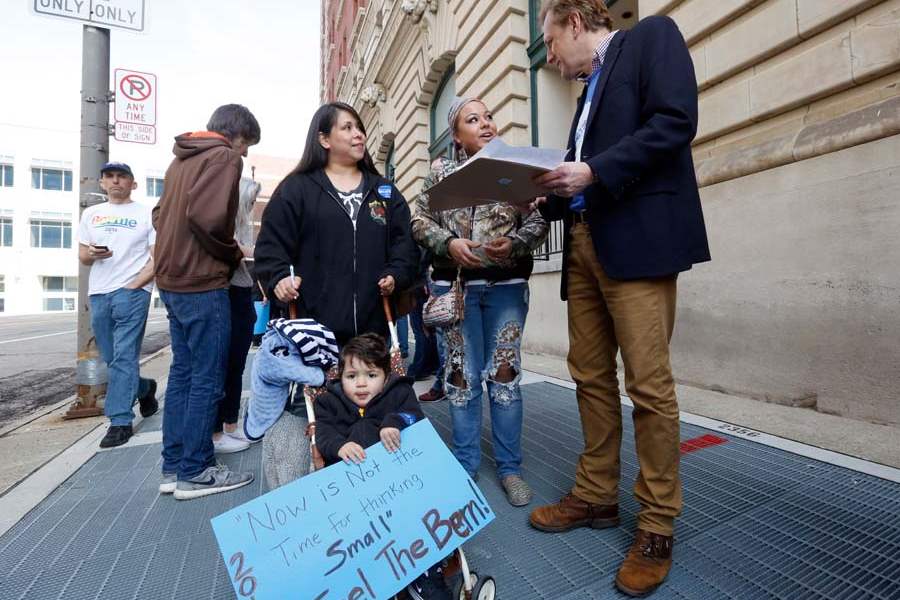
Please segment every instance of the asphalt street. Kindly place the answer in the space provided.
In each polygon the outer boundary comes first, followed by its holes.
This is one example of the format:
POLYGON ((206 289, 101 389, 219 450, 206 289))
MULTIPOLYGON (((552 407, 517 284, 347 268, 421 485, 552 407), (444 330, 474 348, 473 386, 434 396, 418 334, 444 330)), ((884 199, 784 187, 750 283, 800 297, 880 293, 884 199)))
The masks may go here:
MULTIPOLYGON (((8 316, 0 317, 0 428, 7 424, 25 416, 43 406, 55 403, 75 393, 74 374, 75 370, 77 317, 75 313, 47 313, 38 315, 8 316)), ((142 357, 154 352, 169 344, 168 326, 164 309, 150 310, 142 351, 142 357)))

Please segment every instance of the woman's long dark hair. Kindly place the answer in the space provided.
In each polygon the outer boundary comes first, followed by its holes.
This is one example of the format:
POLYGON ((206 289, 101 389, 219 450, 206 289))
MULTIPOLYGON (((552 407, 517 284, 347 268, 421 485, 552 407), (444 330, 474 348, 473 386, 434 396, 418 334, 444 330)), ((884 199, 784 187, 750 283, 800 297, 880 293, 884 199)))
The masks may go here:
MULTIPOLYGON (((312 117, 303 154, 299 163, 288 175, 293 175, 297 173, 309 173, 325 167, 328 162, 328 151, 321 144, 319 140, 320 134, 328 136, 336 124, 339 111, 344 111, 352 115, 361 131, 367 135, 361 118, 356 110, 351 106, 343 102, 331 102, 320 107, 312 117)), ((367 148, 363 157, 357 164, 359 169, 364 172, 368 171, 373 174, 379 174, 369 153, 367 148)))

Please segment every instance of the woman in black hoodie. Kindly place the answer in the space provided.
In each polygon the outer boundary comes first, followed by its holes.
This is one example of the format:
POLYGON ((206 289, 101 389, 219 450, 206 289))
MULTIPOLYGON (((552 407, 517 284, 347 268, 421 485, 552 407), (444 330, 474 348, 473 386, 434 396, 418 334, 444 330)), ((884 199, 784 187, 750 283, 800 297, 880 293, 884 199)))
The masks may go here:
POLYGON ((358 113, 346 103, 335 102, 321 106, 312 118, 301 163, 278 185, 264 212, 255 250, 255 272, 272 296, 284 304, 297 300, 298 317, 314 319, 332 330, 341 346, 354 336, 367 332, 388 333, 380 297, 410 287, 415 273, 417 254, 411 235, 409 208, 404 198, 392 184, 378 173, 366 147, 366 133, 358 113))

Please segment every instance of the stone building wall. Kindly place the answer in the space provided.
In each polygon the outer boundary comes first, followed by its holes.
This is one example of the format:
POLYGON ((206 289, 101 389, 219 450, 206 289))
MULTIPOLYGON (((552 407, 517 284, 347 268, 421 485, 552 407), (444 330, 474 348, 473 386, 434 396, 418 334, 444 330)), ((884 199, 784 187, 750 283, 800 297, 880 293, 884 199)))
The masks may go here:
MULTIPOLYGON (((880 422, 900 423, 896 390, 900 385, 900 243, 895 233, 900 222, 900 0, 619 0, 611 2, 619 26, 628 27, 639 17, 666 13, 678 23, 692 51, 700 90, 700 126, 693 149, 714 260, 682 275, 672 359, 677 379, 696 386, 880 422)), ((336 76, 333 95, 359 108, 369 132, 369 148, 381 168, 392 150, 396 185, 411 203, 427 174, 432 140, 431 106, 444 75, 453 66, 457 94, 479 96, 494 110, 500 131, 509 144, 563 145, 578 91, 547 68, 534 68, 535 35, 529 19, 538 4, 535 0, 371 0, 357 14, 350 32, 348 63, 336 76)), ((528 350, 564 356, 567 348, 565 305, 558 300, 559 259, 540 261, 531 282, 531 305, 525 341, 528 350)))
POLYGON ((672 360, 679 379, 701 386, 878 422, 900 423, 897 389, 900 382, 900 243, 896 234, 900 221, 900 0, 640 0, 640 15, 667 14, 677 21, 691 48, 700 91, 700 127, 693 148, 714 261, 681 277, 680 303, 672 360))

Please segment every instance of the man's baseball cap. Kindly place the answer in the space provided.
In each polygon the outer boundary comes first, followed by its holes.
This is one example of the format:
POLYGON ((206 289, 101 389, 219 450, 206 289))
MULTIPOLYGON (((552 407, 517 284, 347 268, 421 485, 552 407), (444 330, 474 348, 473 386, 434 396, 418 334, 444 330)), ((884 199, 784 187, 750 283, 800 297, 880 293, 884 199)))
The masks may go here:
POLYGON ((130 166, 125 163, 119 162, 106 162, 102 167, 100 171, 101 175, 107 172, 115 171, 124 173, 133 178, 134 176, 130 166))

